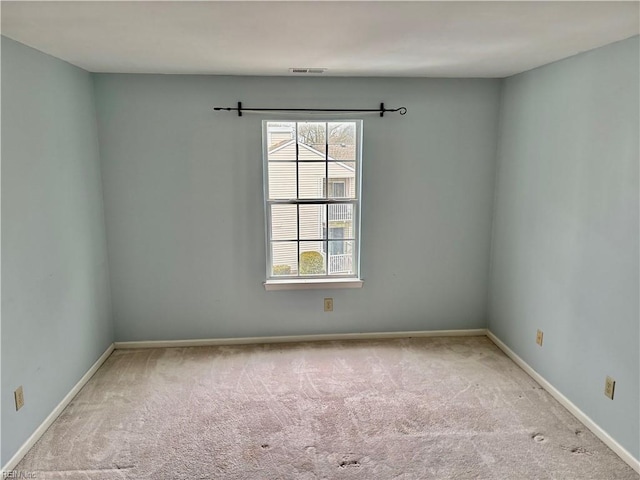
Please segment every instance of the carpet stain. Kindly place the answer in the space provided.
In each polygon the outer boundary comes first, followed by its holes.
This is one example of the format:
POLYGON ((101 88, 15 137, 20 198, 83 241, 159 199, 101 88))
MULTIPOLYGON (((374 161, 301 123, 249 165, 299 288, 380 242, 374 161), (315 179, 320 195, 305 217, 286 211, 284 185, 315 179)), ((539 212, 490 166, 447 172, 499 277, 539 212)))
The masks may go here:
POLYGON ((341 461, 339 464, 339 468, 358 467, 362 466, 361 465, 358 460, 348 460, 344 461, 341 461))
POLYGON ((566 451, 568 451, 572 454, 577 455, 593 455, 590 451, 585 448, 580 446, 576 447, 570 447, 565 445, 561 445, 561 448, 566 451))
POLYGON ((531 437, 534 441, 538 443, 542 443, 546 441, 546 439, 543 434, 539 433, 535 433, 531 435, 531 437))

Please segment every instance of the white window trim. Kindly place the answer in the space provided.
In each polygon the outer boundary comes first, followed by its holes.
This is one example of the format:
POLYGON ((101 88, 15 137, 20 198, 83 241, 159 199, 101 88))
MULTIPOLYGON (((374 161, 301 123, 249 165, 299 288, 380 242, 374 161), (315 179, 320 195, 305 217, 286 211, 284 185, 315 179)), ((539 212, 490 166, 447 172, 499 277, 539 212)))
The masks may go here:
MULTIPOLYGON (((345 289, 362 288, 364 283, 360 276, 360 263, 361 253, 360 249, 361 237, 361 223, 360 218, 362 195, 362 120, 346 119, 322 119, 326 122, 341 122, 352 121, 356 122, 357 152, 356 167, 356 175, 354 179, 357 202, 357 209, 354 204, 353 221, 357 221, 356 227, 353 229, 356 240, 354 244, 356 274, 352 276, 290 277, 274 278, 269 271, 272 267, 271 234, 271 224, 269 219, 268 204, 268 135, 265 135, 268 123, 276 120, 263 120, 263 178, 266 237, 266 279, 263 283, 265 290, 269 291, 288 290, 329 289, 345 289)), ((302 119, 291 121, 304 122, 308 120, 302 119)), ((345 182, 345 192, 347 187, 345 182)), ((297 138, 293 140, 297 142, 297 138)))
POLYGON ((355 278, 342 278, 313 278, 309 279, 303 278, 297 278, 270 280, 264 281, 264 288, 268 291, 291 290, 326 289, 349 289, 362 288, 364 283, 363 279, 355 278))

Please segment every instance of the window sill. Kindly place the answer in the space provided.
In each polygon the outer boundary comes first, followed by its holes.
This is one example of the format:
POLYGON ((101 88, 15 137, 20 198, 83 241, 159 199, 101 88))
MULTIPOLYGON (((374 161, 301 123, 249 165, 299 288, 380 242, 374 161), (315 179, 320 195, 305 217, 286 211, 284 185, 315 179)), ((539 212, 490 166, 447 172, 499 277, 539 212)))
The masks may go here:
POLYGON ((337 278, 335 279, 304 279, 270 280, 264 282, 264 286, 266 291, 289 290, 323 289, 333 289, 362 288, 364 282, 360 279, 354 278, 337 278))

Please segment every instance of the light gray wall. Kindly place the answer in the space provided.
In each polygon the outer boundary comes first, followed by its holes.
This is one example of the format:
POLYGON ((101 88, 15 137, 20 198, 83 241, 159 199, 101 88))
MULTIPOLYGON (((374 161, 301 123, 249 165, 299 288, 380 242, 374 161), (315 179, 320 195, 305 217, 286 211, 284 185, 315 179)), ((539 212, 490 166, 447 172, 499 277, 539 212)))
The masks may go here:
POLYGON ((101 74, 95 79, 102 157, 102 169, 116 337, 120 341, 324 333, 481 328, 485 326, 495 156, 500 80, 455 80, 330 78, 312 79, 101 74), (364 116, 362 244, 362 273, 365 283, 362 290, 264 292, 262 284, 265 274, 265 253, 261 143, 261 120, 266 117, 212 111, 212 106, 234 106, 238 100, 246 106, 275 107, 376 107, 381 103, 409 108, 408 115, 364 116), (324 296, 334 297, 334 313, 323 313, 324 296))
POLYGON ((3 466, 113 341, 98 143, 92 80, 87 72, 1 36, 2 70, 2 194, 2 367, 1 392, 2 443, 1 462, 3 466), (14 406, 13 391, 20 385, 24 386, 25 406, 16 413, 14 406))
POLYGON ((489 329, 635 456, 640 458, 639 217, 639 41, 636 37, 507 79, 503 90, 490 300, 489 329), (602 395, 606 374, 617 380, 614 402, 602 395), (540 349, 535 343, 536 329, 544 330, 544 346, 540 349))

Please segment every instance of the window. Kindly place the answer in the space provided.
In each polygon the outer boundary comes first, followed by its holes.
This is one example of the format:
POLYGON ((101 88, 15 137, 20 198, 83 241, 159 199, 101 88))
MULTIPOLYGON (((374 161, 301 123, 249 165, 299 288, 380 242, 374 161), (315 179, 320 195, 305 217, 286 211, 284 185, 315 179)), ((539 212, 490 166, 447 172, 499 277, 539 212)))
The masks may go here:
POLYGON ((346 198, 345 191, 345 181, 329 181, 329 195, 335 198, 346 198))
MULTIPOLYGON (((348 180, 347 178, 333 179, 335 178, 328 178, 329 192, 329 196, 332 198, 346 198, 346 184, 348 180)), ((325 183, 323 178, 321 182, 322 197, 325 197, 326 193, 325 183)))
MULTIPOLYGON (((331 241, 329 244, 329 255, 344 255, 344 242, 340 241, 331 241)), ((336 239, 344 239, 344 227, 330 227, 329 234, 329 238, 336 239)))
POLYGON ((359 239, 361 156, 361 121, 343 121, 303 122, 263 121, 264 182, 267 235, 267 286, 277 284, 306 284, 359 286, 359 239))

